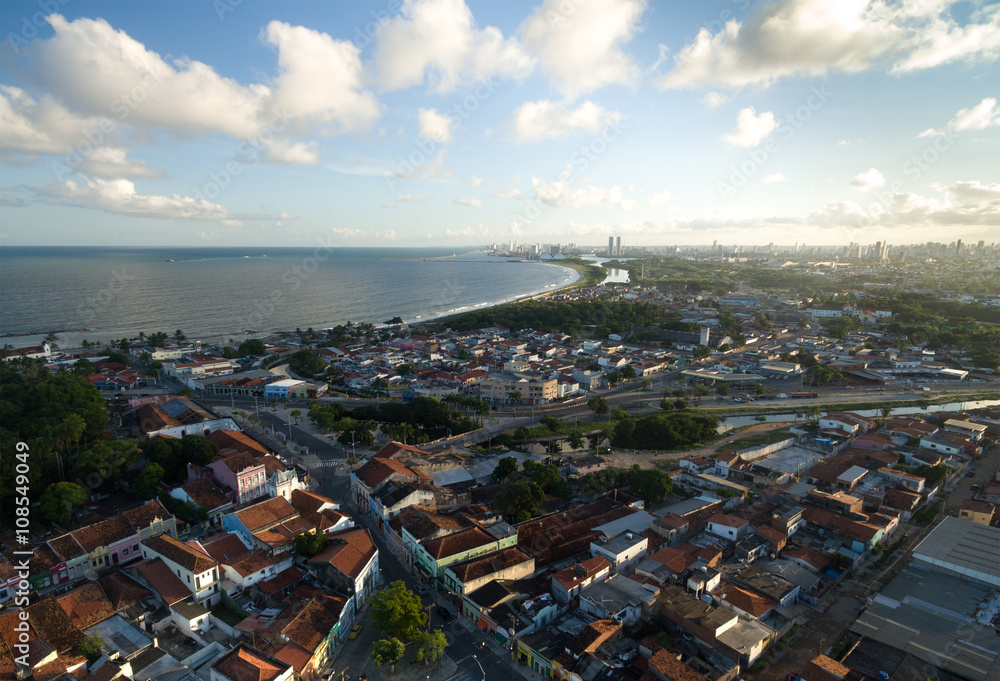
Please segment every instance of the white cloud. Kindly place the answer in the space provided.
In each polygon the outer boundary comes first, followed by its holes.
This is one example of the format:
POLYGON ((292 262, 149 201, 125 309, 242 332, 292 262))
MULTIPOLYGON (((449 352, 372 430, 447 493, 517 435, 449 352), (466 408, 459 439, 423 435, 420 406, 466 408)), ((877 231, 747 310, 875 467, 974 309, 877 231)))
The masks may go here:
POLYGON ((465 206, 477 208, 483 208, 485 204, 481 199, 475 198, 461 198, 454 201, 455 204, 465 206))
POLYGON ((652 207, 656 207, 667 203, 673 200, 673 196, 667 190, 662 192, 656 193, 647 198, 647 204, 652 207))
POLYGON ((115 147, 99 147, 82 157, 75 171, 85 175, 106 178, 154 178, 161 177, 165 174, 160 170, 152 167, 141 161, 127 159, 127 149, 115 147))
POLYGON ((569 2, 562 0, 546 0, 521 25, 519 33, 526 48, 538 56, 540 67, 563 94, 571 98, 609 84, 630 84, 638 78, 639 70, 622 48, 636 33, 646 6, 645 0, 596 0, 569 2))
POLYGON ((731 146, 744 147, 756 147, 773 132, 778 125, 772 112, 764 112, 757 116, 753 107, 748 107, 740 110, 737 119, 737 126, 729 133, 723 136, 722 140, 731 146))
POLYGON ((243 223, 224 206, 201 199, 179 195, 167 196, 137 193, 133 183, 124 179, 108 180, 92 179, 82 183, 67 181, 62 183, 50 182, 39 195, 44 202, 57 205, 66 205, 140 218, 178 220, 213 221, 230 225, 243 223))
POLYGON ((762 183, 778 183, 787 181, 787 178, 781 173, 774 173, 763 176, 762 183))
POLYGON ((715 109, 725 103, 729 99, 728 96, 720 92, 712 91, 703 96, 700 101, 711 109, 715 109))
POLYGON ((946 125, 944 130, 939 130, 932 128, 926 130, 919 134, 918 137, 942 136, 948 131, 953 132, 961 132, 969 130, 980 130, 1000 126, 1000 109, 996 98, 984 98, 980 103, 973 107, 959 110, 955 115, 946 125))
POLYGON ((508 137, 518 143, 530 143, 578 132, 599 133, 604 126, 620 121, 620 115, 617 111, 609 112, 601 106, 590 101, 585 101, 573 110, 563 104, 546 100, 539 100, 532 102, 524 102, 514 112, 513 118, 501 127, 508 137))
POLYGON ((451 91, 462 85, 493 76, 523 78, 533 69, 533 62, 515 38, 505 38, 496 27, 477 28, 472 13, 463 0, 405 0, 399 14, 381 25, 377 33, 374 59, 379 85, 386 90, 395 90, 422 84, 426 79, 437 92, 451 91))
POLYGON ((397 196, 395 200, 398 202, 415 203, 420 203, 424 201, 425 197, 421 195, 406 194, 402 194, 397 196))
POLYGON ((594 186, 589 186, 576 189, 571 188, 567 183, 557 181, 546 184, 538 178, 531 178, 536 198, 546 205, 553 207, 580 207, 605 205, 614 206, 621 206, 625 198, 620 187, 602 188, 594 186))
POLYGON ((482 186, 484 182, 484 178, 475 176, 470 176, 470 182, 471 186, 476 187, 482 186))
MULTIPOLYGON (((57 153, 51 141, 79 143, 81 133, 93 128, 94 122, 111 121, 114 137, 137 136, 163 130, 185 136, 223 134, 255 144, 266 162, 316 164, 319 158, 312 143, 292 142, 294 135, 333 134, 367 130, 382 113, 373 95, 362 89, 359 50, 348 41, 335 40, 323 32, 273 21, 262 31, 261 40, 276 48, 278 73, 270 82, 243 84, 219 74, 210 66, 184 57, 167 60, 103 20, 82 18, 70 22, 56 13, 47 18, 54 31, 53 38, 32 40, 23 50, 31 68, 23 73, 26 79, 49 92, 53 102, 43 98, 37 105, 21 97, 18 104, 4 114, 23 112, 35 106, 34 129, 45 134, 32 140, 30 129, 5 136, 25 150, 33 146, 40 152, 57 153)), ((98 143, 118 147, 128 146, 120 139, 109 145, 106 139, 98 143)), ((5 100, 14 96, 8 89, 5 100)))
POLYGON ((104 130, 112 129, 115 125, 109 118, 102 116, 86 116, 73 113, 49 96, 42 97, 38 102, 22 89, 0 84, 0 149, 28 154, 64 154, 82 144, 93 145, 88 140, 88 134, 105 136, 104 130))
POLYGON ((840 139, 836 144, 836 146, 841 147, 845 147, 850 145, 849 141, 845 139, 840 139))
POLYGON ((512 190, 496 194, 496 198, 505 199, 516 199, 521 197, 522 193, 519 188, 514 188, 512 190))
POLYGON ((418 114, 419 138, 431 140, 439 144, 447 144, 451 142, 453 138, 453 127, 456 121, 452 118, 446 115, 440 113, 434 109, 428 109, 420 108, 418 114))
POLYGON ((902 72, 928 68, 956 60, 995 59, 1000 51, 1000 5, 973 12, 966 26, 958 26, 949 9, 958 0, 931 0, 903 3, 890 3, 883 0, 779 0, 765 5, 745 23, 731 20, 717 34, 703 27, 695 39, 674 55, 675 68, 656 82, 662 88, 692 87, 712 83, 735 87, 751 84, 769 84, 780 78, 795 74, 824 75, 830 71, 859 72, 884 64, 891 64, 891 71, 902 72))
POLYGON ((874 168, 870 169, 855 176, 850 183, 851 186, 862 191, 867 191, 873 188, 881 187, 885 185, 885 179, 881 172, 874 168))

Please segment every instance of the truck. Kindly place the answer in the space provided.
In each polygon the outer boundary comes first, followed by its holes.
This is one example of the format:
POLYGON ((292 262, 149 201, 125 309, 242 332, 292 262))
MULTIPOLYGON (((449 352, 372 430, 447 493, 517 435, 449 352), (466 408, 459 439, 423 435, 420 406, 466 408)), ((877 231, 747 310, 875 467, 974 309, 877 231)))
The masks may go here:
POLYGON ((923 386, 922 389, 922 393, 929 393, 931 392, 931 388, 928 386, 923 386))
POLYGON ((785 399, 789 396, 788 395, 784 393, 780 393, 776 395, 777 400, 778 399, 785 399))

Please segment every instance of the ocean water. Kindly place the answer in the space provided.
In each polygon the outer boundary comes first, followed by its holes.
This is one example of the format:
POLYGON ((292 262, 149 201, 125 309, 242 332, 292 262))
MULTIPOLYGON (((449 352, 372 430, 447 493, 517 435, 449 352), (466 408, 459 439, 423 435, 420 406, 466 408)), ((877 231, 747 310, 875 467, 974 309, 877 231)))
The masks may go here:
POLYGON ((275 331, 330 327, 350 321, 377 324, 397 316, 411 322, 508 301, 566 286, 578 278, 574 270, 538 262, 518 262, 477 252, 459 253, 437 249, 345 248, 271 248, 151 249, 117 248, 3 247, 0 251, 0 342, 20 346, 35 343, 52 330, 59 334, 61 347, 77 346, 84 338, 93 342, 159 331, 171 333, 180 328, 192 340, 244 339, 248 330, 260 335, 275 331))

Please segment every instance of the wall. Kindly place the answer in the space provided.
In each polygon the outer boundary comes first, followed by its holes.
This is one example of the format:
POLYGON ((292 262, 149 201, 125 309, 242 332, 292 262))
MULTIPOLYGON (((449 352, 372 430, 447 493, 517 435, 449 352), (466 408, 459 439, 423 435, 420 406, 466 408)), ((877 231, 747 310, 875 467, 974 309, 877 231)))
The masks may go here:
POLYGON ((791 446, 797 441, 794 436, 785 440, 767 445, 751 448, 737 452, 743 460, 748 462, 756 460, 791 446))

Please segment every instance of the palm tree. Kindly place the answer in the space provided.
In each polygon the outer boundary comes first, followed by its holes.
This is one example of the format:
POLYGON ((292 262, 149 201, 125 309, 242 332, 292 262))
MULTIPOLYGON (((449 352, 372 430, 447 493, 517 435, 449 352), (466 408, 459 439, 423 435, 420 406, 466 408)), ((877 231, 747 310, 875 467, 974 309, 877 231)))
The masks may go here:
POLYGON ((55 332, 50 332, 45 336, 44 341, 45 343, 49 344, 51 350, 55 350, 59 348, 58 342, 59 338, 55 332))
POLYGON ((515 404, 519 403, 522 399, 522 394, 519 390, 515 389, 508 393, 508 397, 511 402, 515 404))

